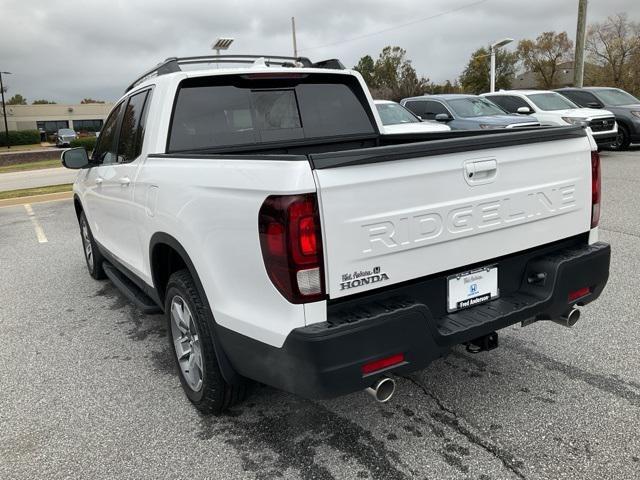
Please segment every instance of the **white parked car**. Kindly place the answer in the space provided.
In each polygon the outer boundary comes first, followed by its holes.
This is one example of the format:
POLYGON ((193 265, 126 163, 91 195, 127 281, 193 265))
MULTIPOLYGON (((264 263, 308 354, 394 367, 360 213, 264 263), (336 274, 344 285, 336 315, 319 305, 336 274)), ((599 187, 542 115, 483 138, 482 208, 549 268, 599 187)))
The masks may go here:
POLYGON ((373 100, 379 114, 385 134, 427 133, 451 131, 449 126, 433 121, 424 121, 403 106, 396 102, 385 100, 373 100))
POLYGON ((334 61, 314 63, 305 58, 272 57, 268 59, 237 57, 242 67, 182 71, 180 64, 217 63, 219 56, 167 60, 144 74, 130 86, 108 116, 91 158, 82 147, 63 152, 63 165, 80 171, 74 185, 74 200, 88 272, 97 280, 107 276, 141 310, 166 314, 169 342, 186 396, 202 412, 219 412, 242 399, 249 379, 310 398, 327 398, 367 389, 378 401, 388 401, 396 386, 390 375, 420 370, 462 343, 477 352, 497 347, 497 329, 549 319, 569 327, 578 320, 580 307, 598 298, 608 280, 610 245, 597 241, 600 206, 600 162, 592 136, 584 127, 444 132, 433 138, 387 135, 362 76, 334 61))
POLYGON ((586 124, 589 128, 599 147, 609 146, 617 138, 617 125, 614 114, 606 110, 580 107, 564 96, 554 91, 536 90, 501 90, 497 92, 481 94, 508 112, 513 113, 528 114, 535 118, 544 126, 554 126, 586 124))

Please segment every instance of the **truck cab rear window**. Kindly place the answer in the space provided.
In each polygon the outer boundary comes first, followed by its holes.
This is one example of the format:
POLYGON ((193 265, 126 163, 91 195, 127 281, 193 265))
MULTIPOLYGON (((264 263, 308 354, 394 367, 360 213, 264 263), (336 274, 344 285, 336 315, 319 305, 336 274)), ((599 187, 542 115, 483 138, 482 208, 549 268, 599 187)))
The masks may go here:
POLYGON ((168 152, 215 149, 228 147, 344 136, 375 134, 375 128, 362 101, 347 83, 315 83, 312 77, 290 79, 248 80, 236 76, 228 77, 194 78, 183 82, 178 92, 170 131, 168 152), (217 84, 208 84, 202 80, 208 80, 217 84), (225 78, 225 85, 219 84, 225 78))

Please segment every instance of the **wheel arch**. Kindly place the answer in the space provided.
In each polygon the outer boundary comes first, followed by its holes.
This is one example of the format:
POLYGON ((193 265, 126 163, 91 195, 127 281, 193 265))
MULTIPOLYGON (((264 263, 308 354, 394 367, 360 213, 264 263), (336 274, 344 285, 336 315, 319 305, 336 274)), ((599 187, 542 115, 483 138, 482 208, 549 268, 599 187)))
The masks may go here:
MULTIPOLYGON (((163 232, 157 232, 150 238, 149 256, 151 276, 154 288, 164 308, 166 288, 169 278, 174 272, 184 268, 188 270, 195 283, 199 294, 206 306, 212 312, 209 301, 194 264, 184 247, 172 236, 163 232)), ((227 383, 238 385, 242 379, 231 364, 216 332, 217 324, 212 313, 213 323, 212 328, 214 332, 213 339, 216 355, 221 372, 227 383)))
POLYGON ((626 130, 627 134, 630 134, 631 132, 631 128, 628 120, 624 119, 617 119, 616 117, 616 121, 618 125, 618 128, 622 127, 623 128, 626 130))

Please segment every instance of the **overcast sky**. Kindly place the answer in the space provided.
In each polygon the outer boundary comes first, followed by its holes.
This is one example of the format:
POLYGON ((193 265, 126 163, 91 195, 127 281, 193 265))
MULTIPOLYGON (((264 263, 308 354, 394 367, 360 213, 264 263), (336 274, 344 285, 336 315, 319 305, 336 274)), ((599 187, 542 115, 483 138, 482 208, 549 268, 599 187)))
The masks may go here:
MULTIPOLYGON (((260 1, 256 0, 89 0, 2 0, 0 31, 0 70, 13 72, 6 79, 10 96, 20 92, 30 102, 41 97, 61 103, 76 103, 85 97, 109 100, 116 100, 136 75, 167 57, 210 54, 210 44, 217 36, 230 36, 236 39, 229 53, 246 54, 292 54, 290 16, 296 16, 299 53, 315 60, 337 57, 352 67, 362 55, 369 54, 375 59, 385 45, 398 45, 406 49, 419 74, 438 82, 458 77, 473 50, 499 38, 535 38, 541 31, 566 31, 575 39, 577 0, 325 0, 315 1, 293 0, 260 1)), ((640 0, 589 0, 588 22, 601 21, 612 13, 627 12, 632 20, 640 21, 640 0)))

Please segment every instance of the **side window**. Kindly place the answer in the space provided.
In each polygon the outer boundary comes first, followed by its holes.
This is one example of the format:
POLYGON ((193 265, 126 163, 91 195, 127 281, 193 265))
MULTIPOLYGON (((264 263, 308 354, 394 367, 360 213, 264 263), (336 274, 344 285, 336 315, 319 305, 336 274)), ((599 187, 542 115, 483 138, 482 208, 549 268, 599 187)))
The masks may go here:
POLYGON ((114 163, 116 158, 114 141, 116 134, 116 130, 118 122, 119 114, 122 108, 123 103, 120 103, 110 114, 105 123, 93 153, 92 160, 94 163, 103 164, 109 164, 114 163))
POLYGON ((142 144, 146 120, 147 103, 147 98, 149 94, 149 90, 145 90, 130 97, 124 110, 118 142, 117 155, 117 163, 127 163, 132 161, 139 156, 142 149, 142 144))
POLYGON ((592 104, 596 104, 601 107, 603 106, 594 95, 588 92, 584 91, 562 91, 558 93, 560 93, 571 100, 579 106, 584 107, 588 107, 592 104))
POLYGON ((452 116, 448 110, 444 105, 439 102, 433 101, 424 101, 425 106, 425 110, 424 115, 421 115, 423 119, 431 120, 435 120, 436 114, 446 114, 452 116))
POLYGON ((523 107, 527 107, 531 108, 529 104, 523 99, 515 96, 507 95, 494 95, 492 96, 486 96, 490 101, 496 104, 509 113, 513 114, 517 113, 518 108, 523 107))
POLYGON ((415 114, 424 118, 425 110, 424 102, 422 101, 408 101, 404 106, 409 110, 415 114))

